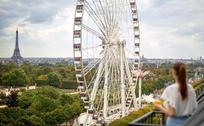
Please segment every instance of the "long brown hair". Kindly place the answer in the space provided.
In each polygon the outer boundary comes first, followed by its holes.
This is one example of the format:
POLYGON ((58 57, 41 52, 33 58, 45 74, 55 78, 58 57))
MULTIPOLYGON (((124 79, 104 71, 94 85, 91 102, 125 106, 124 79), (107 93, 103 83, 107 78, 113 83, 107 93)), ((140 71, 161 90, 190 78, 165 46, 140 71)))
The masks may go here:
POLYGON ((179 84, 179 88, 181 96, 182 96, 182 100, 185 100, 186 99, 188 94, 187 95, 187 90, 186 75, 186 65, 183 63, 176 63, 175 65, 174 63, 173 70, 176 72, 174 72, 177 77, 177 80, 179 84))

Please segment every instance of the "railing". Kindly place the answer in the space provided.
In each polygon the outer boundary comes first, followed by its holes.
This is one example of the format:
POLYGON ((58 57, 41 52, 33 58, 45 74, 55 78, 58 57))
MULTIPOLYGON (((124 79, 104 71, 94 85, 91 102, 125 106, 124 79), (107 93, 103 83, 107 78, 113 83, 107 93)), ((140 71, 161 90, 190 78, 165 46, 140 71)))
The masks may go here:
POLYGON ((150 111, 150 112, 144 115, 130 123, 129 126, 164 126, 166 121, 166 119, 165 114, 160 111, 150 111))
POLYGON ((202 83, 199 87, 198 89, 197 87, 195 91, 196 93, 198 103, 199 104, 204 101, 204 83, 202 83))
POLYGON ((203 92, 204 88, 204 83, 200 84, 199 86, 195 87, 195 91, 197 96, 203 92))
MULTIPOLYGON (((129 126, 164 126, 166 121, 166 118, 165 114, 160 111, 150 111, 150 112, 133 121, 130 124, 129 122, 129 126)), ((199 88, 195 88, 195 90, 197 98, 198 104, 202 104, 200 103, 204 102, 204 83, 203 83, 199 85, 199 88)))

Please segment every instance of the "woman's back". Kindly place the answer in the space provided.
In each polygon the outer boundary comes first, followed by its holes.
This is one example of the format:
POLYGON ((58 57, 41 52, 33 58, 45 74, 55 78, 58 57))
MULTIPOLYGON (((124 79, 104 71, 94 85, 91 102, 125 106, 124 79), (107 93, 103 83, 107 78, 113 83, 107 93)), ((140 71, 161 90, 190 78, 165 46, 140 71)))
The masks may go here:
POLYGON ((179 91, 179 85, 177 84, 173 84, 169 86, 164 90, 164 91, 161 97, 161 98, 165 100, 165 105, 166 107, 168 103, 170 105, 175 109, 176 115, 174 116, 184 116, 191 115, 193 113, 197 106, 196 96, 195 92, 193 88, 190 84, 188 84, 187 89, 187 98, 183 100, 182 101, 182 97, 179 91))
POLYGON ((161 105, 154 105, 160 110, 168 115, 166 126, 181 126, 189 117, 189 115, 192 115, 197 106, 196 95, 194 90, 192 86, 188 84, 187 83, 186 72, 186 68, 185 64, 181 63, 177 63, 173 65, 172 72, 173 78, 174 78, 176 83, 166 88, 163 93, 161 97, 161 98, 165 100, 165 107, 161 105))

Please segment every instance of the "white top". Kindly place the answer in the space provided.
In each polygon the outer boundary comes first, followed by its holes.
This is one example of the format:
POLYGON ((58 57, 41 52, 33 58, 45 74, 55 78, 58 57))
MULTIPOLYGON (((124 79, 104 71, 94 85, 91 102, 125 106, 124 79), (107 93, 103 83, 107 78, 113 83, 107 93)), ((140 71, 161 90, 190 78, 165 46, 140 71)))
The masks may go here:
POLYGON ((169 86, 164 90, 164 91, 161 97, 161 98, 165 100, 164 105, 165 106, 167 107, 167 104, 171 105, 175 110, 176 114, 176 116, 182 116, 191 115, 197 107, 196 95, 194 90, 192 86, 189 83, 187 88, 188 90, 188 95, 186 99, 184 100, 183 101, 179 90, 179 85, 177 84, 173 84, 169 86))

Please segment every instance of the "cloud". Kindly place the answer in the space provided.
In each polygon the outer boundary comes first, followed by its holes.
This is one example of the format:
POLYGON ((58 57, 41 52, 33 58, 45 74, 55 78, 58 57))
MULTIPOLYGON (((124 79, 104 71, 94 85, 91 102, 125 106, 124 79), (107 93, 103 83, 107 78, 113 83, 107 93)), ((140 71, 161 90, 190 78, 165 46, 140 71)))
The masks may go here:
POLYGON ((69 49, 69 47, 72 47, 72 26, 69 24, 73 24, 74 7, 75 1, 73 0, 57 0, 59 1, 53 0, 21 0, 13 1, 9 0, 7 1, 5 0, 0 2, 0 16, 2 20, 0 20, 0 56, 6 57, 10 57, 13 52, 15 41, 15 31, 18 26, 19 32, 19 38, 21 53, 24 57, 34 56, 41 57, 39 56, 58 57, 63 57, 72 56, 72 50, 69 49))
MULTIPOLYGON (((73 21, 75 6, 75 0, 14 0, 16 1, 8 0, 1 0, 0 3, 0 56, 9 57, 12 55, 15 42, 15 31, 18 26, 19 28, 19 37, 21 53, 24 57, 36 56, 37 57, 45 56, 52 57, 72 57, 73 54, 72 49, 72 39, 73 21)), ((148 57, 159 57, 164 58, 168 57, 175 58, 180 58, 184 57, 187 58, 204 56, 204 49, 203 51, 204 43, 204 7, 203 9, 204 1, 202 0, 187 0, 183 1, 173 0, 138 0, 139 18, 141 26, 141 35, 142 53, 148 57)))
POLYGON ((203 31, 204 24, 203 19, 204 21, 204 9, 202 6, 204 2, 203 0, 193 1, 195 0, 187 0, 183 1, 171 0, 167 1, 159 0, 147 0, 145 1, 138 1, 140 21, 141 27, 142 41, 141 39, 142 45, 142 53, 149 57, 157 57, 166 58, 164 57, 186 58, 203 56, 204 52, 203 48, 204 46, 204 29, 203 31), (148 6, 143 8, 144 4, 148 6), (188 52, 185 51, 188 50, 188 52))
POLYGON ((1 18, 4 20, 0 20, 0 28, 4 28, 9 26, 12 22, 15 22, 19 20, 20 19, 18 18, 25 19, 20 21, 23 21, 18 23, 22 24, 25 22, 34 23, 38 23, 49 22, 53 21, 53 19, 60 10, 68 6, 72 6, 72 4, 74 0, 57 0, 59 1, 53 0, 22 0, 10 1, 12 0, 5 1, 5 0, 0 2, 0 12, 1 18))

